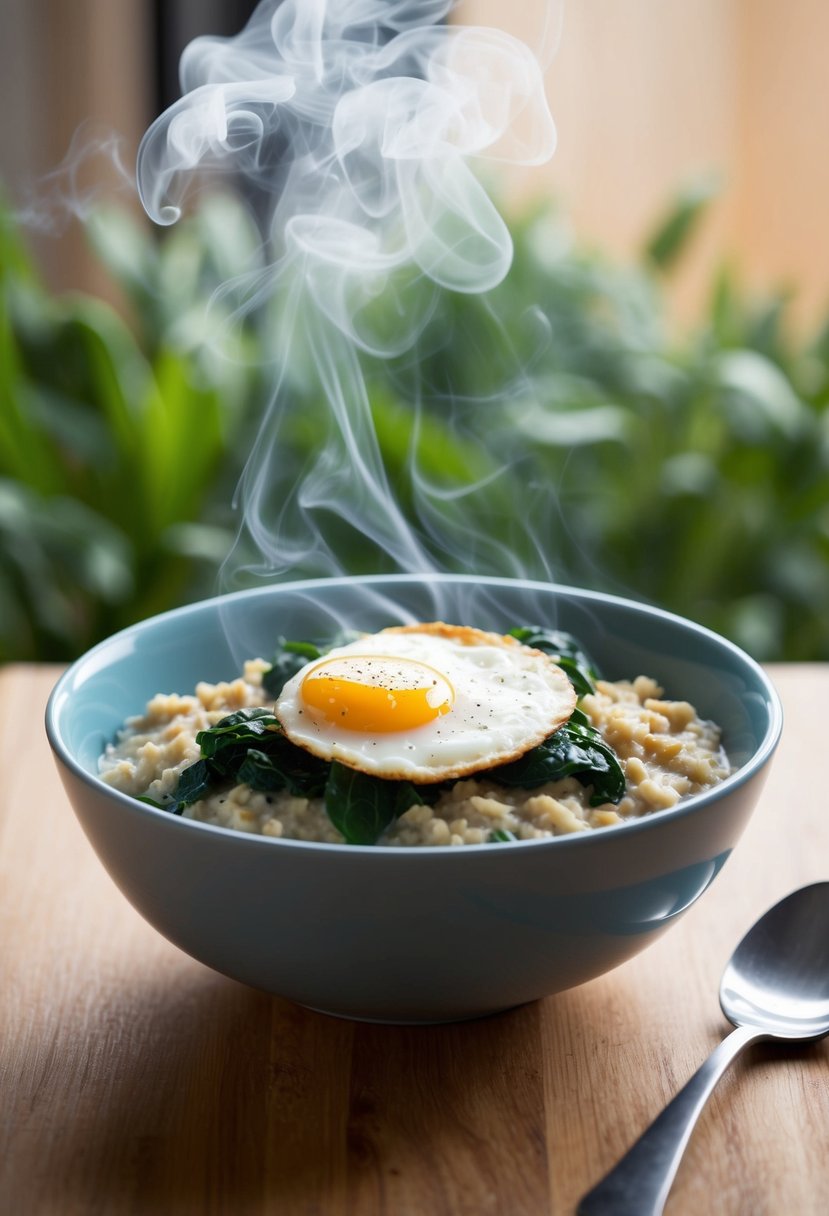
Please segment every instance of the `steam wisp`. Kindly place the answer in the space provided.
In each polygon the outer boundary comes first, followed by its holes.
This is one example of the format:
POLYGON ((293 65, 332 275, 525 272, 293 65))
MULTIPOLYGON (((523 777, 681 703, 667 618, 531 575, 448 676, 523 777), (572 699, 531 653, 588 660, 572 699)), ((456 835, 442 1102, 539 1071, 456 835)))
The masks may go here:
POLYGON ((439 292, 485 293, 499 284, 510 268, 512 249, 509 231, 473 169, 491 160, 537 165, 552 155, 556 134, 545 98, 541 66, 527 46, 503 31, 446 25, 451 0, 262 0, 246 28, 236 38, 199 38, 189 45, 181 60, 182 97, 146 133, 138 156, 138 185, 147 213, 161 225, 178 220, 188 194, 218 174, 239 185, 262 219, 266 266, 244 271, 223 289, 244 309, 266 310, 273 322, 274 393, 238 491, 244 530, 224 572, 227 586, 240 579, 251 540, 258 554, 253 572, 267 579, 341 574, 338 540, 344 529, 364 537, 367 554, 384 554, 387 568, 408 574, 466 568, 485 553, 486 573, 519 575, 502 540, 470 535, 470 523, 455 501, 474 487, 449 492, 434 485, 411 456, 417 525, 407 521, 381 457, 366 379, 366 363, 409 355, 415 359, 439 292), (315 423, 320 431, 304 468, 289 467, 284 455, 299 424, 292 401, 311 392, 326 403, 315 423))

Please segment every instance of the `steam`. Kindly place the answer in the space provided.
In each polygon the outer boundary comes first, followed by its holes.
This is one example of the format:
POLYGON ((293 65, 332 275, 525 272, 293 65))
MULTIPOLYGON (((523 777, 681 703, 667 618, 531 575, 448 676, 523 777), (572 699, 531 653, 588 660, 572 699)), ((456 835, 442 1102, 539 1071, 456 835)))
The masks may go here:
POLYGON ((30 231, 54 237, 62 235, 74 219, 89 224, 104 199, 120 193, 134 196, 135 182, 131 169, 127 168, 123 139, 110 129, 85 121, 76 129, 65 155, 57 166, 39 178, 36 189, 30 189, 28 200, 15 210, 15 221, 30 231))
MULTIPOLYGON (((416 524, 407 523, 381 456, 367 382, 372 361, 420 357, 439 292, 486 293, 499 284, 510 269, 512 246, 508 229, 473 169, 494 161, 539 165, 555 150, 555 130, 545 99, 541 66, 527 46, 505 32, 443 24, 454 4, 447 0, 262 0, 246 28, 234 38, 201 37, 188 46, 181 60, 182 98, 149 128, 138 153, 138 186, 146 211, 161 225, 178 220, 188 195, 218 175, 230 178, 254 204, 263 224, 265 265, 245 270, 223 289, 239 307, 270 317, 275 392, 237 492, 244 522, 239 541, 224 570, 227 584, 252 573, 268 578, 340 574, 343 537, 360 537, 370 564, 406 573, 453 569, 517 575, 509 544, 477 531, 463 504, 499 472, 476 473, 472 440, 469 484, 446 488, 417 459, 421 420, 411 400, 409 470, 416 524), (303 468, 291 465, 297 429, 306 423, 318 431, 303 468), (301 394, 325 403, 312 420, 299 418, 291 403, 301 394), (248 561, 251 541, 258 557, 248 561)), ((445 407, 460 419, 478 403, 448 401, 445 407)))

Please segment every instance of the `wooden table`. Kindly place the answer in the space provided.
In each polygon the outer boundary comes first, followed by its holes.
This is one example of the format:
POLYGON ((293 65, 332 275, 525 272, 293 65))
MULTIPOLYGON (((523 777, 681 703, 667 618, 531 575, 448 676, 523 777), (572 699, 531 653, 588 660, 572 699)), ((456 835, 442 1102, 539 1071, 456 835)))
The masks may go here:
MULTIPOLYGON (((58 780, 41 727, 44 703, 58 669, 15 666, 0 672, 0 908, 0 1212, 16 1216, 228 1214, 395 1216, 544 1216, 568 1213, 709 1052, 727 1029, 716 1002, 720 973, 733 945, 761 911, 798 885, 829 878, 829 800, 826 777, 829 666, 773 667, 788 721, 762 802, 722 877, 682 921, 650 949, 614 973, 570 992, 479 1022, 428 1029, 358 1025, 306 1011, 224 979, 180 953, 145 924, 111 884, 79 829, 58 780)), ((692 1140, 666 1210, 670 1216, 808 1216, 829 1211, 829 1052, 825 1043, 806 1049, 754 1048, 721 1083, 692 1140)))

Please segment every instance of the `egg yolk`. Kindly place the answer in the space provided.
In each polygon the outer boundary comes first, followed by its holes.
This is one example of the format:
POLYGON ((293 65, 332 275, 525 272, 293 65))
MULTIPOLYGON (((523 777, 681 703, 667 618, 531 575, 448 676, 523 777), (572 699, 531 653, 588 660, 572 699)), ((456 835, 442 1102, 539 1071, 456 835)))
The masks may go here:
POLYGON ((412 659, 372 655, 351 655, 322 660, 307 673, 302 682, 301 691, 304 703, 330 723, 348 731, 367 733, 386 733, 406 731, 422 726, 449 712, 454 700, 454 690, 446 677, 428 665, 412 659))

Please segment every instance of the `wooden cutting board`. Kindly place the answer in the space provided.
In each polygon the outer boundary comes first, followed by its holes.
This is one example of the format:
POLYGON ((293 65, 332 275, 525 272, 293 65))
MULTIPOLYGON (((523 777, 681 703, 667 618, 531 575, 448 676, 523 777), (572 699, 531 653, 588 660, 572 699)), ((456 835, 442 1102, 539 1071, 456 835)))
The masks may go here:
MULTIPOLYGON (((51 760, 41 724, 45 700, 59 669, 10 666, 0 676, 0 1212, 23 1216, 177 1216, 181 1214, 312 1216, 557 1216, 569 1213, 728 1030, 716 1001, 720 974, 734 944, 762 911, 798 885, 829 878, 829 800, 826 775, 829 664, 772 667, 786 710, 786 728, 761 804, 725 870, 702 900, 654 946, 615 972, 580 988, 497 1017, 449 1027, 407 1028, 354 1024, 309 1012, 224 979, 177 951, 144 923, 112 885, 74 820, 51 760)), ((829 1209, 829 1049, 826 1042, 808 1049, 754 1048, 723 1080, 694 1135, 666 1210, 669 1216, 823 1216, 829 1209)))

